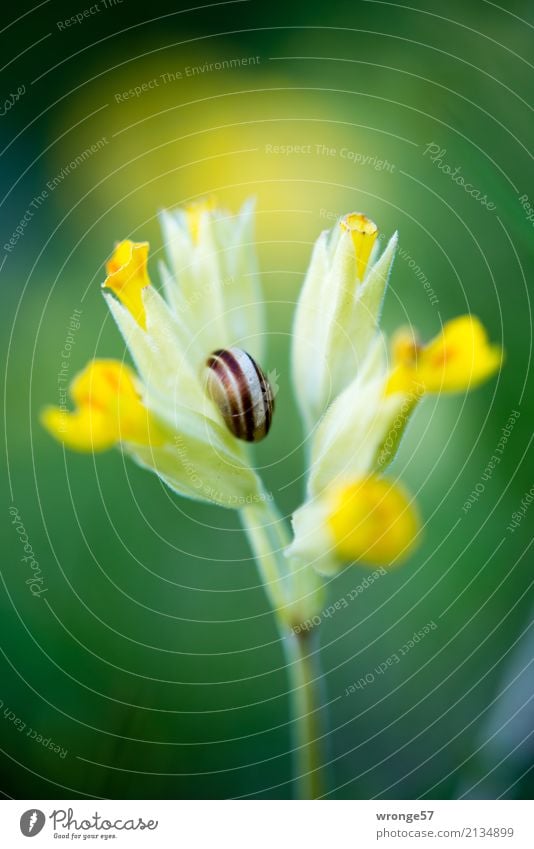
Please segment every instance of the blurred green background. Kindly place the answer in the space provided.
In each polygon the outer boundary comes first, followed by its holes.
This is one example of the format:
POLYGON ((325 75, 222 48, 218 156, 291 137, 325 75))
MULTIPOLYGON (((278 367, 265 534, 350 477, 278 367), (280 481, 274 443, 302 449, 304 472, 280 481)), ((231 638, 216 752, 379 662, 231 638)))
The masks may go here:
MULTIPOLYGON (((21 5, 2 29, 2 99, 25 89, 1 117, 2 247, 30 208, 33 213, 13 251, 1 250, 7 468, 0 595, 0 791, 15 798, 192 798, 291 797, 287 683, 277 632, 235 513, 183 501, 115 451, 93 457, 67 454, 42 431, 37 416, 44 403, 58 403, 57 375, 71 313, 82 310, 71 358, 72 376, 93 356, 122 356, 124 346, 101 299, 102 266, 118 238, 150 239, 153 282, 162 246, 156 212, 210 193, 234 209, 250 193, 258 199, 257 238, 270 326, 267 369, 278 369, 281 385, 273 434, 256 452, 268 486, 288 514, 301 499, 301 433, 288 377, 288 343, 294 305, 315 237, 341 212, 365 210, 387 236, 398 228, 402 253, 396 260, 384 314, 386 329, 411 321, 427 338, 456 313, 475 312, 506 349, 506 365, 499 377, 469 396, 425 400, 404 440, 394 469, 417 495, 426 526, 423 544, 406 565, 379 580, 322 626, 322 658, 330 710, 332 795, 339 798, 488 796, 529 797, 533 790, 532 613, 530 544, 533 510, 512 532, 506 529, 533 483, 528 451, 532 432, 531 315, 526 279, 532 265, 532 136, 531 4, 421 0, 417 8, 382 2, 229 2, 183 12, 170 3, 103 2, 80 23, 57 25, 89 6, 51 1, 35 9, 21 5), (396 665, 358 693, 345 697, 345 688, 377 667, 431 620, 439 626, 396 665), (33 598, 9 507, 16 505, 44 577, 47 594, 33 598), (512 412, 519 413, 500 460, 471 509, 461 509, 482 478, 512 412), (424 152, 437 144, 442 163, 460 172, 495 208, 484 207, 424 152), (68 163, 93 144, 99 148, 73 170, 68 163), (304 153, 275 153, 275 145, 309 145, 304 153), (234 67, 217 70, 208 65, 232 60, 234 67), (137 85, 142 94, 124 99, 122 94, 137 85), (49 738, 67 754, 45 747, 49 738)), ((330 582, 329 597, 334 602, 363 581, 367 570, 354 565, 330 582)))

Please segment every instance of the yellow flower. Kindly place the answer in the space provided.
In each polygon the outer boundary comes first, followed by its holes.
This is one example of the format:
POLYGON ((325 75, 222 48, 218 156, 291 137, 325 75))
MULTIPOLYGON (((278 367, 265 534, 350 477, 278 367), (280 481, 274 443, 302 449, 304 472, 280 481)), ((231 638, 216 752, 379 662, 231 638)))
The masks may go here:
POLYGON ((72 381, 69 391, 76 408, 71 412, 55 407, 47 407, 41 415, 42 422, 51 435, 72 449, 84 452, 107 450, 120 442, 129 442, 142 445, 161 445, 165 441, 164 434, 152 415, 142 403, 134 372, 124 364, 114 360, 92 360, 72 381))
POLYGON ((161 214, 171 265, 160 264, 164 297, 150 283, 147 271, 148 242, 119 241, 107 266, 104 297, 130 352, 140 380, 128 367, 110 360, 92 362, 74 381, 70 390, 76 409, 46 408, 41 419, 50 433, 69 447, 81 451, 101 451, 117 445, 143 467, 156 473, 173 491, 183 496, 235 509, 262 499, 262 488, 246 450, 226 426, 219 410, 206 393, 203 377, 206 359, 214 349, 240 344, 242 338, 247 340, 247 351, 263 339, 262 301, 253 246, 253 202, 246 202, 236 216, 217 208, 209 201, 189 208, 161 214))
POLYGON ((409 329, 398 331, 393 340, 392 347, 394 366, 386 385, 386 396, 398 392, 409 393, 418 385, 427 392, 459 392, 474 388, 493 375, 501 366, 503 355, 501 346, 489 344, 487 332, 478 318, 465 314, 446 323, 441 333, 426 345, 420 345, 409 329))
POLYGON ((366 474, 341 484, 334 484, 318 496, 305 502, 293 515, 294 540, 286 550, 286 555, 298 571, 311 564, 316 571, 324 575, 334 574, 342 569, 345 564, 356 561, 371 566, 396 564, 406 557, 416 544, 420 529, 419 515, 407 492, 398 484, 373 474, 366 474))
POLYGON ((342 229, 350 234, 354 248, 356 258, 357 270, 357 276, 361 281, 365 277, 368 261, 378 233, 377 225, 370 219, 362 213, 352 213, 347 215, 341 220, 340 225, 342 229))
POLYGON ((327 523, 335 544, 336 553, 344 561, 358 561, 373 565, 388 565, 405 557, 413 548, 419 532, 420 524, 417 512, 411 503, 410 497, 402 487, 383 478, 367 476, 337 490, 333 497, 333 505, 327 523))
POLYGON ((353 212, 343 217, 338 225, 330 231, 324 231, 316 241, 304 283, 298 300, 293 329, 291 362, 293 386, 307 431, 311 432, 332 403, 339 397, 355 378, 378 331, 380 311, 397 246, 397 234, 393 234, 379 257, 377 249, 378 228, 374 222, 361 213, 353 212))
POLYGON ((146 314, 142 296, 142 290, 151 284, 147 271, 147 261, 149 246, 147 242, 137 243, 126 239, 116 245, 113 255, 106 265, 108 276, 102 286, 113 291, 142 328, 146 330, 146 314))

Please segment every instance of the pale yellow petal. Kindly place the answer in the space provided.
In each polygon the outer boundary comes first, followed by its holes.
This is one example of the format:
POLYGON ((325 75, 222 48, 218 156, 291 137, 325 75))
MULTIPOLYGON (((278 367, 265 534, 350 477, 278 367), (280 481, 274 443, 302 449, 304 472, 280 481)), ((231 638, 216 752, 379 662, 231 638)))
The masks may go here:
POLYGON ((204 215, 217 209, 216 199, 212 196, 192 202, 185 207, 185 211, 190 235, 194 244, 198 244, 200 233, 201 223, 204 215))

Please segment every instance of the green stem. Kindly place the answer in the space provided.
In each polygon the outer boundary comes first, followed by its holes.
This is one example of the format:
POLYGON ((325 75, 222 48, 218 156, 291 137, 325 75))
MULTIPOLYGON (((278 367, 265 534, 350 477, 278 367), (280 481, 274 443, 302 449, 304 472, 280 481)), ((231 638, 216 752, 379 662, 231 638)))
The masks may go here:
POLYGON ((322 715, 323 709, 321 702, 321 674, 319 660, 318 635, 316 627, 311 632, 302 632, 298 635, 293 632, 287 633, 283 639, 285 652, 288 663, 288 671, 290 683, 293 724, 293 749, 296 797, 300 799, 319 799, 326 793, 324 739, 322 715))
POLYGON ((307 618, 320 610, 321 592, 315 574, 310 570, 306 572, 306 579, 301 572, 292 571, 292 563, 284 556, 284 549, 289 543, 289 534, 285 523, 273 503, 267 499, 258 504, 248 506, 241 511, 242 520, 268 596, 274 611, 286 659, 289 679, 296 797, 300 799, 317 799, 325 793, 324 771, 325 759, 322 749, 325 737, 322 731, 321 714, 319 655, 315 626, 312 630, 296 628, 307 618))
POLYGON ((267 500, 258 504, 245 507, 241 512, 241 519, 253 553, 255 557, 266 592, 278 619, 289 618, 289 608, 292 596, 291 589, 291 576, 289 566, 283 555, 284 548, 289 544, 289 536, 283 519, 274 505, 267 500))

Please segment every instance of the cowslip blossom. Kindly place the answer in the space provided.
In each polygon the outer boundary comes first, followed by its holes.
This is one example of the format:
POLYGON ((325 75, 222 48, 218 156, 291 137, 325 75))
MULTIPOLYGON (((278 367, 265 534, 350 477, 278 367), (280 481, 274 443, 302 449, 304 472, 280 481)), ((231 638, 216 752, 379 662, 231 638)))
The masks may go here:
MULTIPOLYGON (((294 620, 308 595, 314 604, 318 596, 317 574, 331 574, 353 560, 371 565, 397 563, 413 549, 421 527, 417 507, 404 486, 383 474, 395 454, 408 421, 424 394, 465 391, 482 383, 500 367, 503 351, 490 343, 478 318, 464 315, 447 323, 433 340, 423 345, 409 328, 396 332, 390 346, 380 331, 380 313, 397 246, 395 233, 380 254, 377 225, 361 213, 351 213, 317 239, 296 309, 292 339, 292 377, 309 449, 305 500, 293 515, 293 539, 279 529, 277 546, 285 552, 277 604, 287 608, 294 620)), ((108 263, 103 295, 126 343, 137 371, 114 360, 94 360, 72 381, 73 412, 48 407, 41 417, 47 429, 67 446, 80 451, 97 451, 120 445, 137 462, 158 474, 170 487, 181 495, 241 509, 258 524, 248 530, 251 540, 265 548, 270 532, 261 530, 262 514, 252 514, 247 506, 266 498, 246 447, 226 426, 223 414, 207 392, 203 374, 210 354, 236 346, 263 361, 265 332, 262 300, 253 241, 253 204, 249 200, 235 216, 208 201, 160 215, 168 260, 159 262, 163 296, 154 289, 147 271, 148 243, 120 241, 108 263)))
POLYGON ((382 474, 396 453, 403 432, 420 399, 427 393, 460 392, 476 387, 498 370, 502 361, 502 349, 490 343, 480 320, 467 314, 448 322, 430 343, 421 345, 409 330, 403 329, 393 336, 390 358, 379 328, 380 311, 397 244, 396 233, 379 257, 376 248, 377 226, 362 214, 349 214, 330 232, 322 233, 316 244, 296 312, 292 355, 294 384, 305 426, 309 430, 310 456, 306 500, 293 516, 294 537, 286 555, 304 570, 309 563, 324 575, 335 572, 348 562, 357 561, 370 565, 398 563, 413 549, 421 527, 417 507, 402 485, 382 474))
POLYGON ((304 284, 297 305, 292 337, 292 372, 294 389, 306 428, 310 431, 332 403, 351 382, 366 356, 377 329, 380 309, 397 245, 397 233, 392 237, 382 255, 376 260, 378 230, 375 224, 360 213, 345 216, 340 225, 329 231, 323 231, 315 244, 304 284))
POLYGON ((169 263, 159 263, 165 298, 152 285, 147 270, 148 244, 124 240, 117 245, 106 267, 107 277, 103 285, 105 300, 124 338, 137 371, 137 376, 127 365, 111 360, 93 360, 74 380, 69 390, 76 409, 70 412, 49 406, 41 416, 45 427, 68 447, 82 451, 97 451, 120 445, 136 462, 157 473, 164 482, 181 495, 234 508, 262 497, 262 487, 243 445, 228 432, 219 410, 206 394, 202 372, 207 356, 216 348, 235 344, 261 350, 263 339, 263 308, 253 244, 253 203, 247 202, 235 216, 206 202, 161 215, 169 263))
POLYGON ((385 473, 396 452, 403 433, 420 400, 428 393, 459 392, 477 386, 497 371, 503 358, 500 348, 490 344, 479 319, 464 315, 447 323, 433 340, 424 345, 408 328, 396 332, 390 346, 379 329, 380 312, 397 246, 396 233, 379 254, 377 225, 361 213, 351 213, 317 240, 296 310, 291 353, 292 378, 307 443, 305 500, 292 516, 292 533, 263 488, 246 443, 268 435, 274 408, 274 388, 262 368, 264 333, 262 301, 253 244, 251 201, 233 217, 210 201, 161 215, 167 259, 160 263, 163 296, 153 286, 147 271, 148 243, 120 241, 107 265, 104 297, 125 341, 136 370, 116 360, 93 360, 71 383, 72 412, 49 406, 41 416, 47 430, 66 446, 83 452, 119 447, 181 495, 238 509, 274 612, 287 659, 297 794, 300 798, 323 798, 320 707, 307 623, 320 624, 327 577, 354 561, 371 566, 396 564, 413 550, 420 532, 419 512, 404 486, 385 473))

